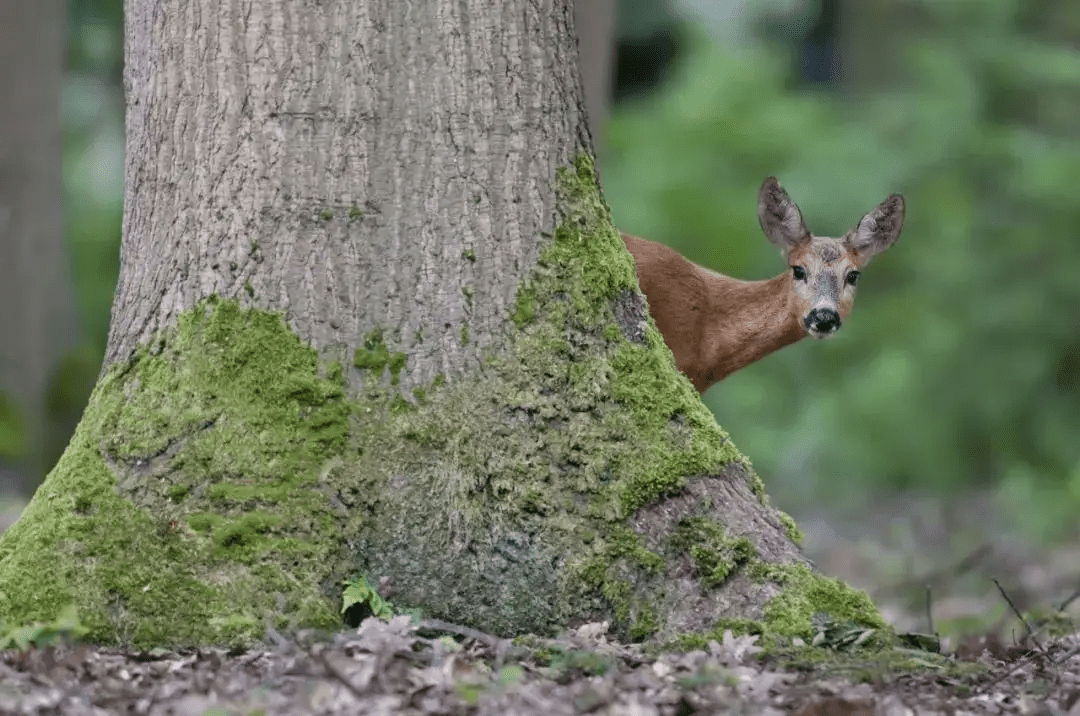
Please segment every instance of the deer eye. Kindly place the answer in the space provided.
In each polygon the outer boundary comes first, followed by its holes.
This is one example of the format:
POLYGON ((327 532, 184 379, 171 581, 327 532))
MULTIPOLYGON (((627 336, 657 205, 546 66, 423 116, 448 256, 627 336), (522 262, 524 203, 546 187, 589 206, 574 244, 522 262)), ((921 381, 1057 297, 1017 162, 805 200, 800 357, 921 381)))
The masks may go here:
POLYGON ((860 272, 856 270, 851 270, 853 271, 848 272, 845 278, 845 282, 849 285, 854 286, 856 285, 860 276, 860 272))
POLYGON ((803 266, 795 265, 791 267, 794 279, 799 280, 806 280, 806 272, 803 266))

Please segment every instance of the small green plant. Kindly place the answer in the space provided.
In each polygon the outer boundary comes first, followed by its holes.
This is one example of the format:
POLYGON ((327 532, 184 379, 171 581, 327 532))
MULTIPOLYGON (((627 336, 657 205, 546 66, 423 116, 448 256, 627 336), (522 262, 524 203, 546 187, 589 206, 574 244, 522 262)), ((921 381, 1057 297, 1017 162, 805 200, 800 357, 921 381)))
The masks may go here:
POLYGON ((0 650, 15 648, 24 652, 32 647, 40 648, 60 641, 74 641, 86 634, 88 629, 80 623, 76 607, 72 604, 62 609, 52 622, 44 623, 37 622, 27 625, 13 628, 9 630, 0 625, 0 650))
POLYGON ((366 617, 373 616, 389 621, 394 615, 391 604, 381 597, 375 588, 371 586, 366 577, 362 576, 355 579, 345 581, 345 587, 341 612, 346 622, 351 626, 358 626, 366 617))

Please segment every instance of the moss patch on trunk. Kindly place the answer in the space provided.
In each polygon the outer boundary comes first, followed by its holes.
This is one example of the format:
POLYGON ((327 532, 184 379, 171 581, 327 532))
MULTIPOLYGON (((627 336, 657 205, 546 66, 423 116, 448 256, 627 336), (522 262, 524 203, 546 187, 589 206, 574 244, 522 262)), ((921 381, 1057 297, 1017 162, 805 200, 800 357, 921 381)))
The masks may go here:
POLYGON ((247 643, 261 636, 266 625, 338 624, 329 591, 316 588, 337 572, 343 578, 349 568, 340 541, 355 521, 336 513, 319 480, 325 465, 347 446, 351 407, 341 383, 322 376, 316 354, 289 331, 278 316, 211 299, 182 317, 177 327, 121 365, 113 365, 100 380, 68 449, 16 524, 0 538, 0 618, 10 624, 51 618, 66 604, 75 604, 92 638, 140 645, 219 642, 247 643))

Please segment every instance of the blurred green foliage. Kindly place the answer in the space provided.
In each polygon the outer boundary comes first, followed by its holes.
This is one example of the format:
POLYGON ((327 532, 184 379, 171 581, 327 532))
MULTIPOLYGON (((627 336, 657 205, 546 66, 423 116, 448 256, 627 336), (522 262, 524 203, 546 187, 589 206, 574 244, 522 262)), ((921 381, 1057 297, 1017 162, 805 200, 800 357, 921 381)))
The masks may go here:
POLYGON ((762 278, 779 272, 783 264, 756 226, 756 190, 764 176, 775 173, 801 207, 812 232, 838 236, 891 191, 902 190, 908 201, 907 222, 899 243, 867 268, 852 318, 836 338, 826 342, 804 341, 735 374, 710 392, 707 402, 775 490, 797 496, 834 499, 884 488, 945 488, 998 483, 1011 498, 1036 500, 1052 519, 1075 515, 1080 501, 1080 244, 1074 235, 1080 216, 1080 4, 1057 1, 1033 4, 1013 0, 891 0, 885 29, 903 34, 900 57, 888 58, 900 69, 887 85, 809 92, 788 90, 792 55, 752 41, 719 47, 701 32, 690 33, 689 58, 660 93, 615 109, 604 158, 605 192, 620 228, 675 246, 693 260, 742 278, 762 278))
POLYGON ((54 459, 58 457, 89 393, 105 348, 111 304, 119 269, 119 250, 122 213, 123 141, 123 98, 121 82, 123 54, 123 0, 68 0, 67 76, 63 90, 63 162, 65 222, 78 312, 85 341, 56 367, 45 398, 53 433, 46 452, 54 459))

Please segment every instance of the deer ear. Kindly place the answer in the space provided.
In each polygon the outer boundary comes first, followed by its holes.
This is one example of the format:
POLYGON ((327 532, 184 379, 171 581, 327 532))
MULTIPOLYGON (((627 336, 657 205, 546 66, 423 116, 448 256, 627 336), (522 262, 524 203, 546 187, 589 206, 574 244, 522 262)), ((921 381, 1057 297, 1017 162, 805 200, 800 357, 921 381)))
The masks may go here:
POLYGON ((860 265, 866 263, 875 255, 890 247, 898 238, 901 232, 905 215, 905 202, 901 194, 892 194, 877 207, 862 218, 857 226, 845 237, 844 242, 855 254, 860 265))
POLYGON ((809 233, 805 225, 799 208, 777 181, 775 177, 770 176, 764 182, 759 190, 758 201, 758 216, 760 225, 768 240, 787 254, 791 249, 809 240, 809 233))

